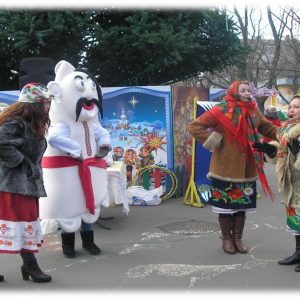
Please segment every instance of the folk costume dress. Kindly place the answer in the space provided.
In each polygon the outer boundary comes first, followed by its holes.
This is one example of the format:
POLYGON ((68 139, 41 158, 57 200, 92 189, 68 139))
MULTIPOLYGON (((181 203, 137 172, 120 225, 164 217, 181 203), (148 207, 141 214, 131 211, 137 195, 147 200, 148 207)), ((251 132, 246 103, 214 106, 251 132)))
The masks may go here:
POLYGON ((27 122, 21 119, 14 118, 8 120, 0 126, 0 253, 19 253, 25 251, 35 253, 42 244, 42 235, 39 217, 39 207, 38 198, 47 196, 43 184, 42 171, 40 164, 43 154, 46 149, 46 139, 40 140, 32 133, 27 122))
POLYGON ((263 168, 263 155, 253 148, 253 144, 260 141, 261 135, 266 136, 272 139, 276 139, 276 127, 267 121, 257 107, 256 100, 245 102, 239 100, 238 91, 239 81, 235 81, 227 91, 225 99, 191 123, 189 124, 188 129, 194 138, 201 143, 204 147, 212 152, 209 170, 207 176, 211 181, 208 203, 212 205, 213 211, 217 213, 234 213, 240 211, 255 211, 256 207, 256 181, 259 177, 263 190, 272 196, 263 168))
POLYGON ((285 205, 287 214, 287 226, 289 231, 296 235, 300 235, 300 155, 299 153, 295 155, 292 153, 287 145, 294 139, 299 140, 300 138, 300 119, 295 120, 287 120, 282 123, 278 131, 277 136, 279 143, 275 141, 269 142, 277 147, 277 157, 272 161, 276 160, 276 173, 278 182, 279 190, 282 191, 282 203, 285 205))

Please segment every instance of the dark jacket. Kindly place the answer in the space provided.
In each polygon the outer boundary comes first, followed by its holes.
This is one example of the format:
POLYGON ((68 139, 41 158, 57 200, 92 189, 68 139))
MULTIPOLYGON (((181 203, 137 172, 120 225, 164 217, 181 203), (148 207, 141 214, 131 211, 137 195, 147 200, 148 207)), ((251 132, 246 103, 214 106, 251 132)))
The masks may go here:
POLYGON ((4 124, 0 125, 0 191, 40 197, 45 197, 46 193, 44 187, 42 173, 41 160, 47 146, 45 139, 40 140, 34 135, 32 133, 27 123, 22 119, 8 119, 4 124))

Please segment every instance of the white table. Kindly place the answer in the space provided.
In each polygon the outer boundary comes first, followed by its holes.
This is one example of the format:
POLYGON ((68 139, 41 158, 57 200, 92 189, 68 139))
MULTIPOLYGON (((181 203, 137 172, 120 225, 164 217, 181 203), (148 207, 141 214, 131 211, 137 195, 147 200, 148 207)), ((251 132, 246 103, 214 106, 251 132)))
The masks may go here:
POLYGON ((114 206, 119 204, 123 204, 123 212, 127 213, 128 215, 129 210, 128 199, 127 201, 126 192, 126 167, 123 161, 114 161, 112 165, 111 166, 107 168, 108 182, 108 186, 109 202, 110 206, 114 206))

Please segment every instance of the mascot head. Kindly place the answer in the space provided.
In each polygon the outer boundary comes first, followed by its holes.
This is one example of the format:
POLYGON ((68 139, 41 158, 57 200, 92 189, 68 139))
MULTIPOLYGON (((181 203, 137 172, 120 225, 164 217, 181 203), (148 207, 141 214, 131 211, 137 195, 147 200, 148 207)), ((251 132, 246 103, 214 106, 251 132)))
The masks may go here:
POLYGON ((47 86, 51 94, 54 95, 56 100, 53 104, 50 111, 50 117, 53 116, 56 120, 61 119, 57 116, 60 115, 62 119, 64 115, 75 122, 80 121, 87 121, 97 117, 99 112, 102 114, 102 94, 100 86, 94 77, 84 70, 76 69, 69 63, 65 61, 60 61, 55 67, 55 81, 49 82, 47 86))

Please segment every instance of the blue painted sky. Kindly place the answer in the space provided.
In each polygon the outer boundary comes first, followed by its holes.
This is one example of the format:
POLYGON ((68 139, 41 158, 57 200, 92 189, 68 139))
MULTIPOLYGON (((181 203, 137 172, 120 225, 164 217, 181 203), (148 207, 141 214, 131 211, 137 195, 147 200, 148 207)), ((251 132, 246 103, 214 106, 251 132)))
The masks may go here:
POLYGON ((132 123, 133 122, 140 122, 145 121, 152 122, 156 120, 161 120, 166 128, 166 121, 165 100, 164 98, 137 92, 130 92, 128 93, 122 94, 114 97, 106 99, 104 94, 103 108, 104 110, 104 120, 113 119, 120 119, 122 108, 124 109, 128 120, 132 123), (134 106, 129 102, 134 98, 138 101, 134 106))

